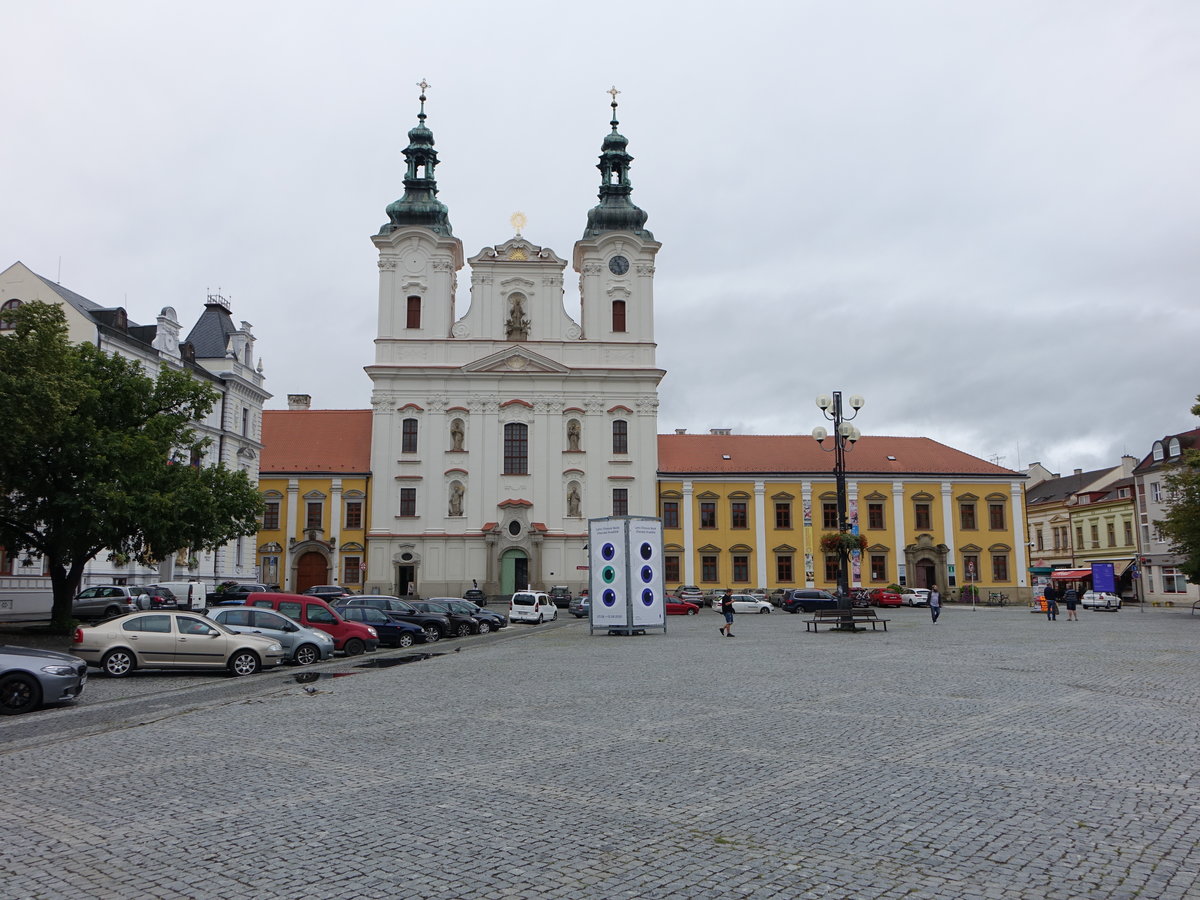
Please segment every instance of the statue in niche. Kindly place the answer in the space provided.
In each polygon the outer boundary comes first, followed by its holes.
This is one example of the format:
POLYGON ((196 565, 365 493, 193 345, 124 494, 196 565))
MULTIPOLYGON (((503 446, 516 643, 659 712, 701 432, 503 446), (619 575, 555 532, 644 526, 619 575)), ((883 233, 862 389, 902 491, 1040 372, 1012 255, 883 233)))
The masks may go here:
POLYGON ((459 517, 463 515, 463 500, 465 491, 462 483, 456 480, 451 483, 450 488, 448 515, 452 517, 459 517))
POLYGON ((465 433, 463 420, 459 418, 455 418, 452 422, 450 428, 450 433, 452 444, 452 450, 457 451, 462 451, 465 433))
POLYGON ((581 517, 580 505, 581 499, 578 484, 577 482, 571 482, 569 488, 567 495, 567 517, 573 518, 577 518, 581 517))
POLYGON ((581 426, 577 419, 571 419, 568 423, 567 429, 568 449, 571 451, 580 451, 581 426))
POLYGON ((523 306, 524 298, 521 294, 513 294, 510 301, 510 312, 505 324, 507 340, 527 340, 529 328, 531 321, 525 314, 523 306))

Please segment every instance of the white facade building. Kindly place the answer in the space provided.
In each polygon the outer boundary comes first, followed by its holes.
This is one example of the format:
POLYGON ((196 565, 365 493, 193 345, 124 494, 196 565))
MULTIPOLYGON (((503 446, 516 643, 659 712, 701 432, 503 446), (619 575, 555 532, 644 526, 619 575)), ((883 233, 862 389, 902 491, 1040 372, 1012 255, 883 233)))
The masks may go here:
POLYGON ((600 204, 590 211, 584 237, 575 244, 572 265, 580 277, 581 321, 575 322, 564 307, 565 258, 530 242, 518 233, 470 258, 470 307, 460 316, 454 307, 458 273, 465 263, 462 243, 452 232, 446 208, 436 198, 434 135, 426 128, 423 94, 418 125, 409 132, 404 197, 388 206, 389 222, 372 238, 379 251, 379 311, 375 363, 366 369, 373 383, 372 469, 375 486, 369 532, 367 591, 458 596, 475 582, 490 594, 507 594, 519 586, 586 585, 587 519, 595 516, 656 514, 657 388, 664 372, 655 366, 653 283, 657 243, 644 227, 646 214, 631 203, 625 138, 616 132, 616 104, 600 158, 600 204))
MULTIPOLYGON (((162 307, 154 325, 139 325, 129 320, 125 308, 102 306, 39 275, 18 261, 0 274, 0 329, 3 325, 2 311, 36 300, 62 307, 71 341, 92 343, 104 351, 140 361, 148 377, 156 377, 161 364, 188 372, 214 387, 221 395, 209 414, 193 427, 211 442, 199 464, 212 465, 223 461, 228 468, 244 470, 253 483, 257 483, 261 440, 261 419, 264 402, 271 396, 265 390, 261 363, 255 359, 255 340, 249 322, 234 325, 227 300, 209 295, 204 310, 189 334, 181 339, 182 328, 174 307, 162 307)), ((157 568, 112 562, 104 551, 86 566, 80 586, 115 583, 132 585, 195 578, 214 584, 224 580, 257 581, 253 535, 235 540, 214 552, 190 556, 186 552, 162 561, 157 568)), ((0 588, 9 596, 29 596, 35 606, 49 596, 50 586, 39 558, 0 558, 0 588)))

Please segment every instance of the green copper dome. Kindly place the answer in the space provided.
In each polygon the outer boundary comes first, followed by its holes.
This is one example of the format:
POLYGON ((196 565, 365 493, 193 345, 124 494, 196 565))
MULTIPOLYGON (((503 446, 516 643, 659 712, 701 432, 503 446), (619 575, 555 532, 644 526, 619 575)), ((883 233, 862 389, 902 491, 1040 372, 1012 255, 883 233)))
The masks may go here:
POLYGON ((383 235, 408 226, 421 226, 443 236, 453 236, 447 207, 437 199, 437 187, 434 171, 438 162, 432 131, 426 127, 424 105, 426 98, 424 91, 428 86, 423 80, 421 84, 420 107, 417 124, 408 132, 409 146, 403 151, 407 161, 403 197, 388 205, 386 209, 389 221, 381 227, 379 234, 383 235))
POLYGON ((611 131, 604 139, 598 165, 602 175, 602 182, 598 193, 600 203, 588 212, 584 238, 594 237, 606 232, 621 231, 631 232, 649 240, 653 240, 653 234, 644 227, 648 214, 632 203, 630 197, 632 190, 628 170, 633 158, 626 150, 628 140, 618 132, 616 92, 613 88, 611 131))

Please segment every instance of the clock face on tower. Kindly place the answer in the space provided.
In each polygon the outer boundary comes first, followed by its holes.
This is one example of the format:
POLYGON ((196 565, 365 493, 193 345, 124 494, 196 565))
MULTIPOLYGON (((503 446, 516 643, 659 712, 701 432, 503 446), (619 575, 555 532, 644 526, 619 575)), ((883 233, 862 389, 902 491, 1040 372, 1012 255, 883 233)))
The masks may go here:
POLYGON ((616 255, 610 259, 608 265, 611 272, 617 275, 623 275, 629 271, 629 262, 627 258, 621 255, 616 255))

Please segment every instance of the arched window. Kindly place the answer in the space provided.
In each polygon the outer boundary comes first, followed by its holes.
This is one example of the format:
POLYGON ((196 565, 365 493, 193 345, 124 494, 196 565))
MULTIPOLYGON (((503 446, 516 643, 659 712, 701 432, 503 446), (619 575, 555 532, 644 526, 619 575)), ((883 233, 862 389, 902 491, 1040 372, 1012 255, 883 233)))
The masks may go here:
POLYGON ((14 310, 21 306, 22 301, 18 299, 11 299, 0 306, 0 329, 11 329, 15 326, 13 320, 4 314, 14 310))
POLYGON ((612 331, 616 333, 622 333, 626 332, 626 301, 622 300, 615 300, 612 304, 612 331))
POLYGON ((1171 438, 1168 447, 1168 456, 1173 458, 1179 456, 1181 451, 1181 446, 1178 438, 1171 438))
POLYGON ((613 450, 614 454, 628 454, 628 425, 627 420, 613 420, 612 426, 613 450))
POLYGON ((1153 444, 1152 451, 1152 456, 1155 461, 1162 461, 1164 457, 1164 449, 1161 441, 1157 441, 1153 444))
POLYGON ((402 440, 401 453, 416 453, 418 448, 418 421, 414 418, 405 418, 402 423, 402 440))
POLYGON ((418 296, 408 296, 407 302, 406 329, 419 329, 421 326, 421 298, 418 296))
POLYGON ((504 427, 504 474, 528 474, 528 426, 522 423, 507 423, 504 427))

